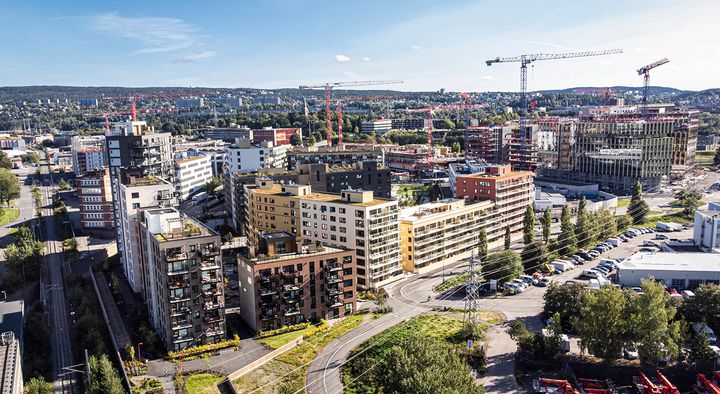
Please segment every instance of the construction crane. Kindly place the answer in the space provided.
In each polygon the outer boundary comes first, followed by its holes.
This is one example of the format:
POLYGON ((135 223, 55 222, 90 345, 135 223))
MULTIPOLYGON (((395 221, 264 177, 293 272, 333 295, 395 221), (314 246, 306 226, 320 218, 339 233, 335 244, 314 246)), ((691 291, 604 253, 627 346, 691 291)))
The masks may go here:
POLYGON ((695 387, 695 391, 698 393, 711 394, 720 394, 720 388, 716 385, 702 373, 697 373, 697 379, 695 387))
POLYGON ((665 64, 669 62, 669 59, 665 58, 662 59, 647 65, 637 70, 638 75, 643 76, 644 80, 643 90, 642 107, 642 114, 644 119, 648 119, 649 115, 648 111, 647 100, 649 92, 649 86, 650 70, 665 64))
POLYGON ((468 141, 468 135, 467 133, 470 126, 470 110, 469 106, 471 103, 471 98, 468 93, 460 92, 460 94, 464 101, 466 106, 465 111, 465 128, 463 134, 464 148, 463 153, 464 151, 464 157, 467 161, 468 141))
MULTIPOLYGON (((328 146, 332 146, 332 133, 331 112, 330 108, 331 100, 331 89, 338 87, 349 87, 364 86, 381 85, 403 83, 401 80, 376 80, 372 81, 361 81, 339 82, 329 82, 321 84, 311 85, 303 85, 299 86, 299 89, 309 89, 324 88, 325 92, 325 104, 326 122, 327 140, 328 146)), ((342 138, 339 134, 339 141, 342 138)))
POLYGON ((573 387, 567 380, 562 380, 543 378, 538 378, 533 383, 533 387, 535 391, 539 393, 556 394, 579 394, 580 392, 573 387))
POLYGON ((432 156, 432 142, 433 120, 432 116, 435 111, 450 110, 464 110, 468 111, 472 108, 484 108, 487 106, 484 104, 458 104, 452 105, 435 106, 416 109, 407 109, 404 111, 411 113, 428 112, 428 120, 429 124, 427 129, 428 145, 429 151, 429 155, 432 156))

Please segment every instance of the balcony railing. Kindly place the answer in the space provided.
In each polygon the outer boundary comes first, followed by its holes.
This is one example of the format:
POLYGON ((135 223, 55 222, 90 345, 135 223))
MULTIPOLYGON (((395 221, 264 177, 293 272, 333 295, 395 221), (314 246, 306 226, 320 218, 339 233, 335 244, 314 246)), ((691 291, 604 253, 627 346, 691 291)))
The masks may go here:
POLYGON ((167 254, 166 257, 166 261, 169 262, 185 260, 187 259, 187 254, 184 252, 180 252, 178 253, 167 254))
POLYGON ((184 307, 176 308, 172 308, 171 311, 171 316, 178 316, 190 314, 191 312, 190 308, 186 306, 182 306, 184 307))
POLYGON ((222 291, 216 287, 213 287, 213 288, 201 291, 204 297, 209 297, 218 296, 222 294, 222 291))
POLYGON ((190 341, 194 339, 192 335, 191 334, 187 334, 183 336, 173 336, 173 342, 177 343, 180 342, 190 341))
POLYGON ((211 261, 202 261, 200 264, 200 269, 202 270, 219 269, 220 267, 217 261, 213 260, 211 261))
POLYGON ((339 307, 343 305, 341 301, 338 297, 335 297, 327 300, 327 306, 331 308, 338 307, 339 307))
POLYGON ((218 256, 220 253, 220 249, 216 247, 205 247, 200 249, 200 255, 204 257, 218 256))
POLYGON ((298 308, 289 308, 291 309, 286 309, 284 313, 284 316, 292 316, 300 314, 300 309, 298 308))
POLYGON ((209 310, 220 309, 223 307, 222 303, 218 302, 205 302, 203 306, 204 308, 204 310, 209 310))
POLYGON ((209 329, 204 333, 206 337, 210 337, 224 334, 226 332, 222 329, 219 328, 215 329, 209 329))
POLYGON ((169 299, 171 303, 175 302, 186 301, 190 299, 190 294, 188 293, 179 295, 171 296, 170 295, 169 299))
POLYGON ((212 277, 214 276, 201 276, 201 283, 206 284, 212 283, 216 283, 220 282, 221 278, 218 276, 212 277))
POLYGON ((341 294, 343 292, 338 288, 328 288, 330 287, 326 288, 326 294, 330 296, 336 296, 341 294))
POLYGON ((335 283, 339 283, 343 281, 343 278, 339 275, 330 275, 326 277, 326 283, 331 284, 335 283))
POLYGON ((219 322, 223 321, 223 315, 209 316, 206 315, 203 319, 204 323, 208 324, 213 323, 219 322))
POLYGON ((278 318, 277 314, 262 314, 261 312, 260 317, 260 319, 263 320, 273 320, 278 319, 278 318))
POLYGON ((176 289, 189 287, 191 285, 185 280, 176 280, 174 281, 170 281, 168 284, 168 288, 171 289, 176 289))
POLYGON ((328 264, 326 267, 326 271, 331 272, 335 272, 340 271, 343 269, 342 264, 338 263, 333 263, 335 264, 328 264))
POLYGON ((184 319, 186 320, 176 321, 172 323, 171 324, 171 329, 175 330, 178 329, 188 328, 192 327, 193 323, 191 319, 184 319))
POLYGON ((262 296, 266 296, 276 294, 277 292, 278 291, 271 287, 259 287, 258 290, 259 295, 262 296))

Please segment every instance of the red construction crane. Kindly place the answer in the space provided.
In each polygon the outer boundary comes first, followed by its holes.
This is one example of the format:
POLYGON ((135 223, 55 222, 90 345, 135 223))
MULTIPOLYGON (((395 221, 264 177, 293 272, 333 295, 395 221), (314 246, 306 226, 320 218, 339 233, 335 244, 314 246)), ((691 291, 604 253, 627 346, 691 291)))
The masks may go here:
POLYGON ((662 394, 680 394, 680 391, 659 371, 657 373, 659 382, 661 387, 661 390, 662 394))
MULTIPOLYGON (((377 80, 373 81, 361 81, 339 82, 329 82, 321 84, 311 85, 303 85, 299 86, 299 89, 308 89, 325 88, 325 104, 326 122, 327 140, 328 146, 332 146, 332 129, 330 105, 331 97, 331 89, 338 87, 349 87, 364 86, 381 85, 403 83, 401 80, 377 80)), ((338 139, 341 139, 340 134, 338 139)))
POLYGON ((720 394, 720 388, 716 385, 702 373, 697 373, 697 379, 695 389, 696 393, 713 394, 720 394))
POLYGON ((642 114, 644 119, 647 119, 649 115, 648 112, 647 100, 649 92, 649 80, 650 76, 649 72, 653 69, 669 62, 667 58, 662 59, 642 67, 636 71, 640 75, 644 77, 643 93, 642 104, 642 114))
POLYGON ((338 145, 342 145, 342 131, 343 127, 342 110, 342 101, 338 99, 337 104, 337 108, 338 114, 337 112, 338 132, 338 145))
POLYGON ((643 394, 659 394, 661 393, 659 389, 643 372, 639 372, 639 383, 643 388, 643 394))
POLYGON ((535 392, 551 393, 564 394, 579 394, 579 391, 574 388, 567 380, 560 380, 543 378, 539 378, 533 382, 535 392))
POLYGON ((457 104, 455 105, 451 105, 435 106, 416 109, 407 109, 404 111, 412 113, 427 112, 429 124, 427 129, 428 145, 429 151, 429 155, 432 156, 432 142, 433 120, 432 116, 435 111, 448 110, 463 110, 469 111, 470 108, 484 108, 487 106, 484 104, 457 104))

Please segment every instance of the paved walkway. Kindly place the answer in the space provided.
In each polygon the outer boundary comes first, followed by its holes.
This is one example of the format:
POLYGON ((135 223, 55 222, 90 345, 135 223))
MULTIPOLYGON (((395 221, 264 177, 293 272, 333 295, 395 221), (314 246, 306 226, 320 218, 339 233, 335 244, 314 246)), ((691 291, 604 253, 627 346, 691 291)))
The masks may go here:
POLYGON ((494 326, 488 330, 487 335, 486 349, 487 371, 476 380, 483 385, 487 393, 517 393, 521 392, 520 386, 516 383, 515 376, 515 368, 514 355, 516 348, 516 344, 507 332, 504 324, 500 326, 494 326))
POLYGON ((123 318, 119 311, 115 302, 108 284, 103 274, 101 273, 94 273, 98 288, 110 322, 111 329, 111 333, 119 347, 122 349, 128 344, 132 342, 124 323, 123 318))

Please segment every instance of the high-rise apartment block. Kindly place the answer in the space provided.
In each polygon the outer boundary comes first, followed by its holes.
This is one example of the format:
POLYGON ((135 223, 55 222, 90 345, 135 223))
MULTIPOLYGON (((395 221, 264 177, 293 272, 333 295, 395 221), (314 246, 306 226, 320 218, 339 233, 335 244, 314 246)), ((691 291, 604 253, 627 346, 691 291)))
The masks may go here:
POLYGON ((71 150, 74 173, 78 176, 90 171, 95 171, 107 166, 105 158, 105 136, 73 136, 71 140, 71 150))
POLYGON ((115 230, 115 223, 113 213, 113 206, 110 177, 108 168, 101 168, 101 169, 84 173, 76 177, 76 187, 79 204, 80 218, 80 226, 85 233, 106 237, 113 235, 115 230))
POLYGON ((398 207, 398 201, 378 198, 374 198, 371 191, 353 190, 343 190, 341 194, 319 193, 313 192, 310 185, 287 185, 275 184, 269 179, 256 179, 256 186, 245 186, 246 215, 245 220, 249 244, 254 246, 259 244, 258 238, 261 233, 285 231, 301 239, 316 241, 327 245, 354 249, 356 253, 357 275, 357 284, 359 288, 377 288, 400 278, 402 270, 400 262, 398 207))
POLYGON ((219 342, 225 340, 224 282, 223 278, 220 235, 196 220, 184 216, 174 208, 142 209, 139 219, 141 260, 146 280, 145 298, 151 323, 169 351, 177 351, 187 347, 219 342))
POLYGON ((236 144, 226 147, 226 159, 225 170, 231 174, 239 171, 246 172, 257 171, 262 169, 283 168, 287 168, 287 154, 290 149, 290 145, 275 145, 271 142, 263 142, 259 144, 253 144, 240 140, 236 140, 236 144))
POLYGON ((237 255, 241 299, 240 314, 244 321, 255 331, 265 331, 310 320, 329 319, 347 316, 355 311, 355 273, 354 250, 326 246, 321 244, 300 242, 295 235, 285 232, 271 232, 260 235, 258 248, 237 255))
POLYGON ((187 199, 190 194, 202 189, 205 185, 213 177, 211 158, 208 156, 197 156, 175 161, 175 183, 179 198, 183 200, 187 199))
POLYGON ((402 263, 405 271, 423 273, 462 258, 469 257, 473 251, 477 252, 480 229, 485 229, 489 246, 498 245, 504 238, 505 227, 501 217, 495 209, 496 204, 491 201, 482 201, 470 204, 466 204, 464 199, 448 199, 403 209, 400 213, 400 232, 402 252, 402 263))

